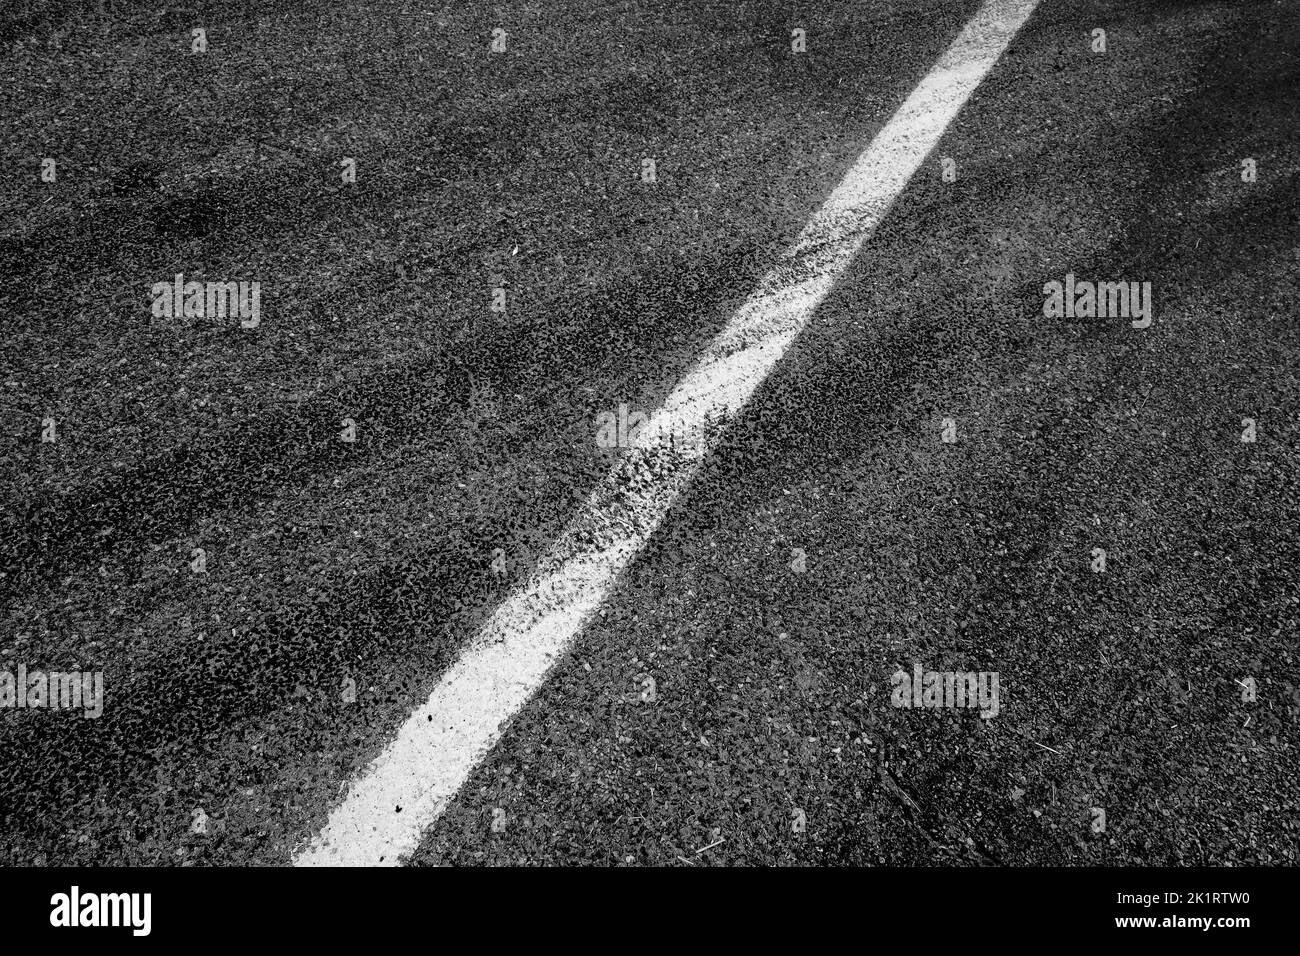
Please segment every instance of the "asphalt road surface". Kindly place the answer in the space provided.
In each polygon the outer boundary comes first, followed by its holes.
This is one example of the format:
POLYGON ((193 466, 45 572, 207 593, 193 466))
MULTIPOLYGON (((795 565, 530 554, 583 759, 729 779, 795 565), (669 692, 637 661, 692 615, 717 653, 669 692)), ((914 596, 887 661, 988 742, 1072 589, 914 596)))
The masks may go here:
POLYGON ((535 687, 510 670, 482 678, 484 733, 454 762, 436 741, 399 763, 409 789, 431 773, 456 783, 447 801, 411 807, 376 783, 354 846, 362 863, 529 865, 1293 865, 1300 861, 1300 245, 1300 8, 1294 0, 816 0, 643 0, 478 4, 217 1, 181 7, 142 0, 22 0, 0 11, 0 595, 0 865, 284 865, 306 861, 359 788, 484 647, 529 648, 530 633, 491 622, 543 575, 570 569, 602 483, 618 478, 618 506, 635 511, 638 488, 664 505, 606 586, 584 583, 535 687), (866 230, 741 402, 717 417, 688 471, 636 444, 637 423, 665 408, 773 274, 817 222, 866 230), (182 281, 259 283, 256 315, 170 314, 155 286, 182 281), (863 155, 890 164, 907 147, 923 160, 881 204, 826 218, 863 155), (986 10, 1028 12, 980 75, 942 67, 986 10), (897 124, 933 72, 973 89, 928 141, 897 124), (1050 288, 1123 281, 1135 312, 1052 308, 1050 288), (909 687, 915 674, 974 674, 980 704, 909 687), (82 708, 38 688, 51 672, 84 676, 82 708), (369 842, 403 811, 407 843, 369 842))

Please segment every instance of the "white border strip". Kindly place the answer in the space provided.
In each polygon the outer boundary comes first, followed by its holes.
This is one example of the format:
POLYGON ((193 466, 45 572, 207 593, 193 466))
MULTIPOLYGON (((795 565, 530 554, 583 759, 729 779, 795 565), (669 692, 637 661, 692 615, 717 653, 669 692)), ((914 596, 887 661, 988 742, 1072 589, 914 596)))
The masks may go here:
POLYGON ((647 541, 719 437, 708 420, 735 416, 778 362, 970 96, 1040 0, 988 0, 861 156, 775 267, 729 321, 641 433, 628 457, 614 467, 525 584, 502 603, 430 694, 358 780, 312 842, 295 856, 294 865, 394 865, 417 848, 426 829, 436 820, 515 715, 540 686, 590 614, 605 600, 618 576, 647 541), (696 436, 693 442, 673 441, 680 435, 696 436))

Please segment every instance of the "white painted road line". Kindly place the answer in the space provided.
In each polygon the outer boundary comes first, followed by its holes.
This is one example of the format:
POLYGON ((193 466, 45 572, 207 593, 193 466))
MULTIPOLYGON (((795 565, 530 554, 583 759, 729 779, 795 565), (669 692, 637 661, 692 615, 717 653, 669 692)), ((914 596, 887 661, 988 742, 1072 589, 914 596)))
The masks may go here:
POLYGON ((393 740, 357 780, 315 839, 295 856, 294 865, 394 865, 417 848, 422 837, 498 739, 506 725, 536 691, 592 612, 605 600, 620 573, 649 539, 719 436, 711 431, 696 443, 674 442, 674 436, 701 435, 706 418, 735 416, 775 366, 971 95, 1040 0, 988 0, 859 158, 779 262, 733 316, 641 433, 627 460, 614 467, 525 584, 498 607, 423 704, 404 723, 393 740))

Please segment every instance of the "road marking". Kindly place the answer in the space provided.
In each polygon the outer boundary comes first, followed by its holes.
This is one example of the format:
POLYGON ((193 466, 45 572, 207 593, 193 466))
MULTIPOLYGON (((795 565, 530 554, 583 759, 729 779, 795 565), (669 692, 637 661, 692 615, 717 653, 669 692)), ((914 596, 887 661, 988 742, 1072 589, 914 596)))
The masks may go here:
POLYGON ((726 420, 737 414, 781 358, 972 93, 1037 6, 1040 0, 988 0, 859 158, 776 265, 732 317, 641 432, 626 460, 615 466, 538 565, 533 575, 498 607, 423 704, 404 723, 393 740, 353 784, 320 833, 294 857, 295 865, 394 865, 417 848, 422 837, 499 738, 506 725, 538 689, 592 612, 604 601, 622 571, 645 544, 719 437, 713 429, 696 443, 682 443, 673 436, 698 436, 711 414, 726 420))

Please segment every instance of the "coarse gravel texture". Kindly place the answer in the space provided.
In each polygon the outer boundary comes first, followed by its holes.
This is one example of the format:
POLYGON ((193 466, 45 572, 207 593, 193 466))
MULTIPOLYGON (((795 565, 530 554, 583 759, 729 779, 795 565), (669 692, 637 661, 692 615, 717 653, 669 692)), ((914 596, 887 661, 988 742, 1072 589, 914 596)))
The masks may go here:
MULTIPOLYGON (((0 717, 0 864, 283 864, 430 689, 470 635, 574 515, 614 457, 593 440, 598 412, 655 407, 977 8, 976 2, 656 3, 453 5, 232 2, 181 8, 108 0, 103 5, 30 2, 0 15, 0 73, 10 94, 0 173, 0 410, 1 668, 103 669, 108 696, 103 718, 13 710, 0 717), (262 281, 262 325, 150 316, 149 287, 181 270, 187 277, 262 281), (808 28, 809 53, 791 56, 788 32, 808 28), (190 55, 189 29, 202 24, 210 50, 190 55), (496 25, 509 30, 507 54, 487 52, 496 25), (39 181, 42 157, 58 159, 57 183, 39 181), (340 182, 342 157, 357 159, 357 184, 340 182), (44 416, 58 421, 58 442, 38 441, 44 416), (495 287, 508 290, 504 317, 487 308, 495 287), (206 551, 208 573, 190 573, 192 548, 206 551), (357 422, 357 442, 338 441, 344 417, 357 422), (639 181, 644 158, 656 159, 657 183, 639 181)), ((1297 342, 1300 25, 1285 2, 1044 2, 601 611, 412 857, 413 864, 1294 864, 1297 860, 1297 342), (1153 283, 1157 320, 1142 332, 1120 319, 1045 319, 1042 286, 1067 274, 1153 283), (1000 673, 998 717, 890 707, 890 674, 913 666, 1000 673), (1107 29, 1108 53, 1089 50, 1093 27, 1107 29), (940 179, 940 155, 956 159, 957 182, 940 179), (1245 156, 1258 160, 1258 182, 1240 181, 1245 156), (942 419, 956 421, 957 443, 940 442, 942 419)))

